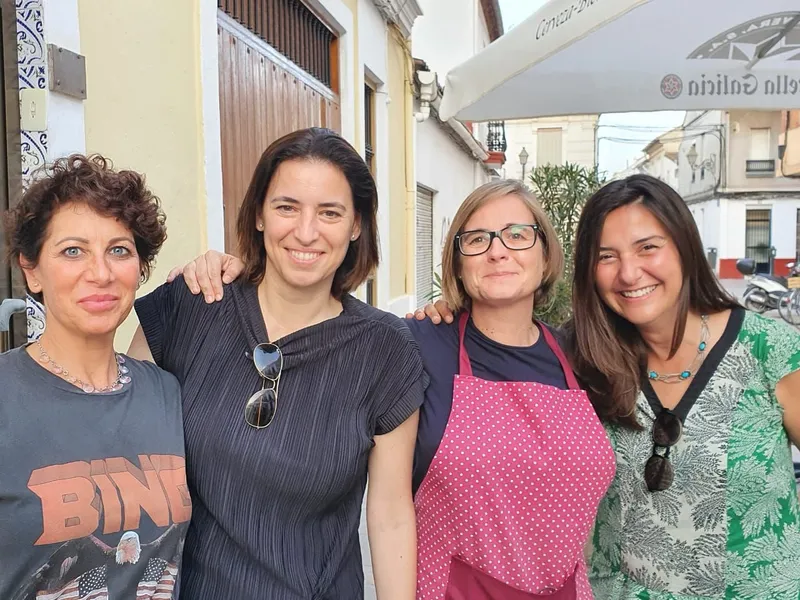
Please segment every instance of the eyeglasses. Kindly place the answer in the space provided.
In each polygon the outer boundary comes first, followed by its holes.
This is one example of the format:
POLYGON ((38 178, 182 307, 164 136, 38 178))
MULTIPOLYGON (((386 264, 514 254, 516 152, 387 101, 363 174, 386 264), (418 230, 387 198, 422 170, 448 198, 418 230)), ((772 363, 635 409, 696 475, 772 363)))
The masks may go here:
POLYGON ((541 233, 540 227, 536 224, 512 224, 498 231, 476 230, 465 231, 457 235, 455 239, 459 252, 466 256, 475 256, 487 252, 490 248, 494 238, 499 238, 505 247, 511 250, 519 251, 529 249, 535 245, 537 238, 541 233))
POLYGON ((283 365, 283 358, 280 348, 274 344, 268 343, 262 343, 255 347, 252 354, 255 367, 262 378, 262 388, 251 396, 248 400, 245 407, 245 419, 248 425, 258 429, 267 427, 271 424, 276 414, 278 387, 283 365))
POLYGON ((645 466, 644 478, 649 491, 663 491, 669 488, 674 480, 674 469, 669 459, 670 448, 676 444, 682 438, 683 425, 679 417, 668 409, 662 409, 655 420, 652 435, 654 445, 652 454, 645 466), (659 455, 656 451, 659 447, 665 449, 665 454, 659 455))

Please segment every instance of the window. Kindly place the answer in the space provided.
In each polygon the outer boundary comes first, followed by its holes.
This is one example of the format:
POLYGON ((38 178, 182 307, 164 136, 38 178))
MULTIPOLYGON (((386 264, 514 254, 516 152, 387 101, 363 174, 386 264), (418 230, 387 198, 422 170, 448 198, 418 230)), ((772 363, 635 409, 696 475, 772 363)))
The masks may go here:
POLYGON ((745 231, 746 257, 754 259, 756 263, 756 273, 770 273, 772 265, 771 242, 771 209, 751 209, 746 211, 746 227, 745 231))
POLYGON ((770 145, 771 141, 771 132, 770 128, 751 128, 750 151, 750 160, 766 160, 771 158, 771 149, 770 145))
POLYGON ((541 128, 537 130, 537 166, 549 165, 562 165, 562 128, 541 128))
POLYGON ((337 60, 337 36, 303 2, 296 0, 217 0, 217 6, 256 35, 326 86, 337 92, 338 85, 334 79, 338 69, 337 60))
POLYGON ((431 191, 418 186, 417 190, 416 215, 416 296, 417 307, 421 307, 430 301, 433 290, 433 213, 432 209, 433 195, 431 191))
MULTIPOLYGON (((375 136, 374 117, 375 91, 369 84, 365 84, 364 89, 364 113, 365 117, 364 126, 365 152, 365 161, 374 179, 376 175, 375 164, 375 149, 376 145, 375 136)), ((372 306, 376 306, 377 300, 375 288, 375 280, 373 275, 366 281, 366 302, 372 306)))
POLYGON ((364 125, 365 147, 365 160, 374 178, 375 174, 375 146, 374 115, 375 91, 369 84, 365 84, 364 93, 364 108, 365 120, 364 125))

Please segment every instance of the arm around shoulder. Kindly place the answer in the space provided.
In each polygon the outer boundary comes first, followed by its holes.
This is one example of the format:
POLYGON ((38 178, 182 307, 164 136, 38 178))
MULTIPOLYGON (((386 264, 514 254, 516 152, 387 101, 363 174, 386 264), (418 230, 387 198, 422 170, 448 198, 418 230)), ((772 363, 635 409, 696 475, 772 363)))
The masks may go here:
POLYGON ((141 325, 139 325, 135 332, 127 353, 130 357, 144 361, 155 362, 154 360, 141 325))

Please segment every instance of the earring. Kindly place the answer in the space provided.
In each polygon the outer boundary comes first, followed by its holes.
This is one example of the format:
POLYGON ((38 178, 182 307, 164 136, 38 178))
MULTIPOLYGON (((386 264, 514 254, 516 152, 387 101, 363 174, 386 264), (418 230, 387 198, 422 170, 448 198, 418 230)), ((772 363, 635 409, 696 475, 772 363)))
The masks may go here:
POLYGON ((355 241, 357 236, 355 234, 351 236, 351 241, 355 241))
POLYGON ((263 230, 264 225, 263 222, 259 222, 258 226, 257 224, 257 228, 259 231, 263 230))

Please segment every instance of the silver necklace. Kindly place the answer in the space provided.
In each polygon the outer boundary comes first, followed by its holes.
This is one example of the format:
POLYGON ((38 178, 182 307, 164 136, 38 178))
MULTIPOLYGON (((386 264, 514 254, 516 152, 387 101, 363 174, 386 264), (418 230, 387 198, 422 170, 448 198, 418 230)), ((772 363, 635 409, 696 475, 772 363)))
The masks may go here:
POLYGON ((37 338, 36 343, 40 353, 39 362, 47 366, 50 371, 64 379, 68 382, 80 388, 86 393, 102 393, 121 390, 124 385, 131 382, 131 378, 128 374, 129 370, 125 365, 125 359, 122 355, 115 353, 117 368, 117 379, 111 384, 101 388, 95 388, 95 386, 76 377, 70 374, 68 370, 57 363, 51 358, 37 338))
POLYGON ((648 371, 648 379, 668 383, 676 383, 684 381, 696 374, 696 370, 703 361, 705 357, 709 335, 708 322, 708 315, 701 315, 701 330, 700 341, 696 355, 692 362, 687 369, 677 373, 660 374, 653 370, 648 371))

